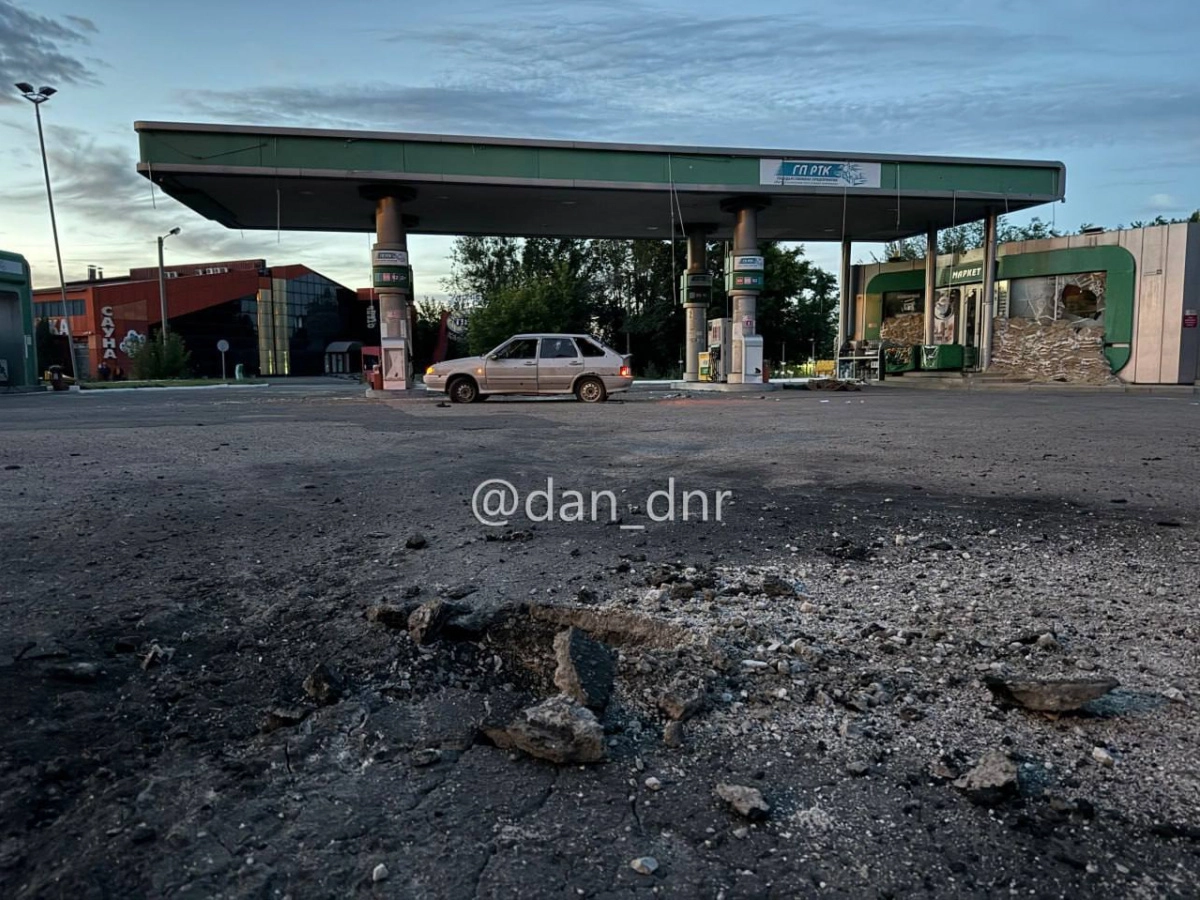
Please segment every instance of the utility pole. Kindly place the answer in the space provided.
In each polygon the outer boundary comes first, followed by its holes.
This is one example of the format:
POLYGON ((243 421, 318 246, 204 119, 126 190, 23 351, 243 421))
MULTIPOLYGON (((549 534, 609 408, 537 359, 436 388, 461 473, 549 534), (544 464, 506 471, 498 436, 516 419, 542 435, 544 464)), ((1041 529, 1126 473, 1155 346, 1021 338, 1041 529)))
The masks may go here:
POLYGON ((168 330, 168 319, 165 284, 163 244, 166 237, 178 235, 181 229, 175 226, 166 235, 157 237, 158 261, 158 279, 160 298, 160 313, 161 319, 160 340, 165 346, 168 330))
POLYGON ((14 84, 22 95, 34 105, 36 121, 47 194, 54 246, 60 283, 63 320, 68 341, 68 354, 72 375, 77 383, 81 380, 78 370, 70 319, 63 267, 52 194, 42 122, 40 115, 40 106, 58 91, 54 87, 44 86, 35 90, 31 84, 22 82, 14 84))

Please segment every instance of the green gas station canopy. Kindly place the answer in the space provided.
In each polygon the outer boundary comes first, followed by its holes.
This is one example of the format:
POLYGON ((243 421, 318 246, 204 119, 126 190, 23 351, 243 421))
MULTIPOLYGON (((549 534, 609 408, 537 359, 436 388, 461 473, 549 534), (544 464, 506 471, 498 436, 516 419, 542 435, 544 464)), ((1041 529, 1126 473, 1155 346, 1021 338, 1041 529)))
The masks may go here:
POLYGON ((402 205, 411 233, 494 236, 609 238, 664 238, 680 232, 680 225, 709 224, 716 239, 730 236, 733 219, 722 201, 748 196, 768 201, 757 217, 760 239, 803 241, 888 241, 983 218, 988 212, 1007 213, 1064 198, 1066 168, 1059 162, 615 144, 415 134, 175 123, 137 122, 141 153, 138 170, 171 196, 210 219, 231 228, 364 232, 374 231, 374 195, 394 189, 407 197, 402 205))

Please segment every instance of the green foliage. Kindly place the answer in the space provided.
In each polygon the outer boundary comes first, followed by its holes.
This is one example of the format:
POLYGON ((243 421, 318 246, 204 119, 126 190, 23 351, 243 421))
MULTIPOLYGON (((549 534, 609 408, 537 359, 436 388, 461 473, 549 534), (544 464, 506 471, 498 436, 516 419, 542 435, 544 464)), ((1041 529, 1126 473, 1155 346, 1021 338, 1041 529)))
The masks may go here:
MULTIPOLYGON (((685 241, 532 239, 528 240, 464 238, 457 240, 452 255, 452 274, 445 284, 455 301, 470 310, 469 338, 471 353, 486 352, 514 334, 524 332, 570 332, 594 334, 621 352, 632 354, 635 372, 642 377, 670 377, 680 372, 683 353, 685 315, 679 296, 679 280, 686 267, 685 241)), ((766 288, 758 302, 758 328, 769 348, 794 347, 797 354, 810 351, 815 338, 818 349, 831 348, 835 333, 836 279, 805 260, 803 248, 785 250, 768 242, 761 247, 766 259, 766 288)), ((728 303, 723 288, 723 243, 710 243, 706 260, 714 285, 708 316, 725 315, 728 303)))
POLYGON ((135 378, 141 380, 154 380, 184 378, 189 375, 190 352, 186 348, 183 340, 178 333, 169 332, 165 343, 161 338, 161 332, 155 332, 132 355, 132 373, 135 378))
POLYGON ((502 289, 486 303, 475 309, 469 317, 468 342, 472 354, 482 354, 492 349, 514 334, 526 332, 551 332, 584 333, 588 332, 588 319, 585 283, 549 279, 502 289))

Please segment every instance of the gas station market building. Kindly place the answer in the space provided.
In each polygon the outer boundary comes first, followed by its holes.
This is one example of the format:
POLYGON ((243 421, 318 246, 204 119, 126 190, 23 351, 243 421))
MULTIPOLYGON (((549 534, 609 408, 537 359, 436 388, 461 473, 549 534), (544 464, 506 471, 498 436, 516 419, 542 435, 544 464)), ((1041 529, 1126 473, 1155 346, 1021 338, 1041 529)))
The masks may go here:
MULTIPOLYGON (((842 246, 838 348, 881 337, 882 304, 874 321, 863 272, 851 268, 854 242, 886 242, 924 234, 935 247, 938 230, 983 219, 986 237, 978 262, 977 309, 997 309, 997 217, 1065 198, 1065 168, 1060 162, 697 147, 682 147, 138 121, 141 175, 190 208, 228 228, 373 233, 373 286, 379 295, 384 388, 398 391, 412 386, 410 317, 412 278, 407 245, 408 234, 631 239, 687 236, 688 263, 679 288, 686 311, 684 382, 698 383, 700 356, 709 349, 707 241, 728 241, 731 250, 722 268, 733 307, 723 375, 731 385, 762 385, 762 338, 756 330, 756 298, 764 283, 759 241, 838 241, 842 246)), ((903 274, 904 287, 934 298, 948 261, 931 258, 903 274)), ((995 324, 991 316, 978 316, 970 334, 977 369, 989 368, 995 324)), ((935 344, 933 302, 923 305, 919 344, 935 344)), ((1133 336, 1121 334, 1108 350, 1115 363, 1133 336)))

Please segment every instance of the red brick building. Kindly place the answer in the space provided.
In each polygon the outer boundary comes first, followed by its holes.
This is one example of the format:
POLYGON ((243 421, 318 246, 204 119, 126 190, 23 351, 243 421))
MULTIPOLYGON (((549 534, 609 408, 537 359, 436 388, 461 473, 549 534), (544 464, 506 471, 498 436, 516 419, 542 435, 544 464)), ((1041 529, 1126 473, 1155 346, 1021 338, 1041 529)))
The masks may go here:
MULTIPOLYGON (((249 375, 311 375, 325 372, 328 345, 378 344, 378 328, 368 326, 369 302, 361 301, 355 292, 302 265, 268 266, 263 259, 165 266, 168 329, 181 335, 191 353, 191 366, 196 376, 220 377, 221 357, 216 344, 223 339, 231 345, 225 361, 229 374, 240 363, 249 375)), ((53 333, 65 336, 64 313, 70 316, 70 328, 84 374, 93 378, 102 361, 129 374, 133 366, 129 350, 161 328, 158 267, 133 268, 125 278, 94 278, 67 284, 67 308, 64 312, 59 288, 34 291, 34 314, 39 319, 48 319, 53 333)))

